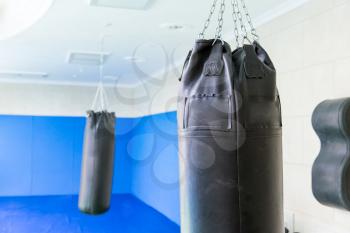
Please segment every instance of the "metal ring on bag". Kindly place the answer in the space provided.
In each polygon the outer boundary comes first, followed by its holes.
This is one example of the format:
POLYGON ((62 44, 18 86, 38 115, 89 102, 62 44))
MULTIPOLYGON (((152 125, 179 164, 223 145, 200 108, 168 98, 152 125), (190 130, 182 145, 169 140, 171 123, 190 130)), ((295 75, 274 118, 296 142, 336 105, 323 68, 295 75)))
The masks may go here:
POLYGON ((220 40, 222 43, 223 46, 225 44, 224 40, 221 39, 223 38, 215 38, 215 39, 212 44, 212 46, 214 46, 216 42, 216 41, 220 40))
POLYGON ((243 39, 242 44, 244 45, 245 40, 248 41, 251 46, 253 43, 247 36, 244 36, 243 39))

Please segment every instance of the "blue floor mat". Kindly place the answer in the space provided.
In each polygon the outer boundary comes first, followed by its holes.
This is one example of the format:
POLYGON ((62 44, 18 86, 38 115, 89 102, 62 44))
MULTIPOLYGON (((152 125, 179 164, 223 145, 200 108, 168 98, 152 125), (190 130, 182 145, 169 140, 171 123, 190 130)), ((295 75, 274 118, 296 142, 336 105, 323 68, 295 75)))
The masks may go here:
POLYGON ((112 205, 110 210, 105 214, 98 216, 91 216, 83 214, 78 211, 77 204, 78 199, 77 196, 55 196, 33 197, 6 197, 0 198, 0 233, 180 233, 179 226, 169 220, 157 211, 130 195, 114 195, 112 199, 112 205))

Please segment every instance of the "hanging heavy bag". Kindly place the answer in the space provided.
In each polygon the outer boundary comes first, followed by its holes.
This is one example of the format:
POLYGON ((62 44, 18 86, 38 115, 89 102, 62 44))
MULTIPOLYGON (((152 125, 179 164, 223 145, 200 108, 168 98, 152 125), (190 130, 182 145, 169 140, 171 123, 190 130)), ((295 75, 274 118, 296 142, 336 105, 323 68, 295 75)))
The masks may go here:
POLYGON ((103 70, 101 60, 100 71, 100 81, 92 107, 93 111, 88 111, 88 113, 85 130, 82 167, 81 175, 79 199, 79 210, 88 214, 101 214, 109 210, 112 190, 112 182, 114 167, 115 130, 115 116, 114 112, 108 112, 105 106, 108 101, 106 94, 105 94, 102 82, 103 70), (100 108, 96 111, 97 107, 98 99, 100 100, 100 108))
POLYGON ((90 214, 101 214, 109 209, 112 189, 112 182, 114 162, 114 144, 115 136, 114 132, 115 124, 115 117, 114 113, 104 112, 97 112, 89 111, 86 124, 84 140, 83 157, 81 179, 81 184, 79 198, 79 208, 82 212, 90 214))
POLYGON ((276 86, 276 74, 275 69, 268 55, 262 47, 256 41, 251 45, 245 45, 241 48, 237 49, 233 54, 235 93, 237 94, 236 99, 241 99, 241 106, 237 112, 237 123, 243 127, 245 134, 244 141, 238 143, 240 146, 237 151, 238 167, 238 181, 239 189, 241 233, 280 233, 284 231, 283 210, 283 196, 282 131, 281 112, 279 96, 276 86))
MULTIPOLYGON (((281 126, 281 116, 279 99, 277 91, 275 70, 267 54, 260 45, 256 43, 238 48, 231 54, 229 45, 221 42, 222 17, 224 4, 222 0, 216 39, 212 40, 198 40, 186 60, 181 80, 178 103, 179 151, 180 165, 181 219, 181 233, 280 233, 284 232, 283 224, 281 126)), ((235 31, 238 32, 237 25, 237 17, 241 22, 242 35, 247 39, 246 30, 241 16, 234 10, 235 21, 235 31)), ((214 1, 211 12, 201 36, 208 26, 217 1, 214 1)), ((237 1, 233 0, 234 9, 238 7, 237 1)), ((256 34, 252 27, 252 35, 256 34)))
MULTIPOLYGON (((283 182, 282 141, 282 124, 280 102, 278 91, 276 85, 276 72, 273 63, 266 52, 257 41, 259 38, 253 25, 246 6, 244 0, 240 1, 247 23, 243 22, 241 11, 237 0, 231 0, 233 5, 236 37, 237 45, 239 42, 238 24, 240 24, 242 40, 250 42, 235 50, 232 55, 234 75, 234 84, 236 99, 241 99, 241 105, 237 112, 237 121, 239 126, 243 126, 245 134, 245 139, 237 144, 242 146, 237 149, 238 168, 238 181, 239 189, 241 233, 279 233, 284 232, 283 207, 283 182), (248 31, 245 25, 249 25, 250 29, 250 33, 254 40, 252 44, 248 35, 248 31)), ((239 141, 243 137, 238 137, 239 141)))
POLYGON ((213 46, 213 40, 198 40, 196 43, 185 69, 182 78, 179 96, 178 111, 179 139, 179 147, 181 182, 180 186, 181 194, 181 233, 208 233, 217 232, 224 233, 239 232, 239 212, 237 160, 235 154, 237 133, 233 121, 233 110, 237 107, 233 94, 231 49, 228 44, 217 41, 213 46))
POLYGON ((233 118, 233 111, 237 108, 233 93, 232 66, 231 50, 229 45, 221 41, 217 35, 217 39, 210 40, 198 39, 193 49, 186 60, 181 80, 178 101, 178 122, 180 171, 181 233, 211 233, 215 232, 226 233, 240 232, 237 160, 235 152, 236 147, 235 143, 238 137, 233 118))

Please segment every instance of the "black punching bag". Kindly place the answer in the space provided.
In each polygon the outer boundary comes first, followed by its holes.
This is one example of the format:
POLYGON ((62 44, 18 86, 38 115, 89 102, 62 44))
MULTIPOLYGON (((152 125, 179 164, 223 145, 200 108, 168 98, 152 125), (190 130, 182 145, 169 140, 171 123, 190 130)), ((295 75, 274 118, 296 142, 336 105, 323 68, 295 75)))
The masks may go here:
POLYGON ((235 92, 241 99, 241 105, 237 112, 237 117, 239 125, 243 126, 245 134, 244 141, 238 143, 240 146, 237 151, 239 184, 240 216, 241 229, 240 233, 280 233, 284 232, 283 208, 283 173, 282 150, 282 128, 281 111, 279 95, 276 86, 276 71, 267 53, 258 43, 255 42, 251 45, 245 45, 241 48, 237 49, 233 54, 235 92))
POLYGON ((79 209, 83 212, 89 214, 99 214, 103 213, 109 209, 112 189, 112 182, 114 162, 115 127, 115 114, 104 111, 98 112, 89 111, 86 123, 84 141, 83 156, 79 198, 79 209))
POLYGON ((186 61, 181 81, 178 102, 178 122, 180 171, 181 233, 240 233, 240 225, 238 170, 238 163, 236 155, 237 139, 240 136, 237 131, 234 116, 234 111, 237 107, 237 101, 233 92, 234 88, 232 79, 233 71, 231 52, 230 47, 227 43, 223 44, 219 40, 213 45, 214 40, 198 40, 186 61))
POLYGON ((239 48, 232 53, 229 45, 220 41, 208 40, 198 40, 193 49, 186 60, 180 86, 178 104, 178 119, 180 170, 181 212, 181 233, 283 233, 282 167, 281 134, 281 117, 280 104, 276 84, 276 77, 273 65, 265 51, 256 43, 239 48))

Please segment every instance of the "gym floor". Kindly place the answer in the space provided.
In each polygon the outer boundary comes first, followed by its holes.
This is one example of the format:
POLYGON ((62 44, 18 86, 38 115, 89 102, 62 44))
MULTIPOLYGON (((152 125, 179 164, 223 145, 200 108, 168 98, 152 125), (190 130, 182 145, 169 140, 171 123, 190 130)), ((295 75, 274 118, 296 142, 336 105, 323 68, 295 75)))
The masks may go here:
POLYGON ((106 214, 99 216, 93 216, 81 214, 77 208, 77 204, 78 200, 77 196, 52 196, 30 197, 20 197, 0 198, 0 233, 26 232, 55 233, 113 233, 117 232, 134 233, 146 232, 161 233, 180 233, 179 226, 165 217, 160 213, 134 197, 130 195, 113 195, 112 200, 113 208, 106 214))

